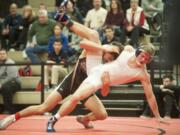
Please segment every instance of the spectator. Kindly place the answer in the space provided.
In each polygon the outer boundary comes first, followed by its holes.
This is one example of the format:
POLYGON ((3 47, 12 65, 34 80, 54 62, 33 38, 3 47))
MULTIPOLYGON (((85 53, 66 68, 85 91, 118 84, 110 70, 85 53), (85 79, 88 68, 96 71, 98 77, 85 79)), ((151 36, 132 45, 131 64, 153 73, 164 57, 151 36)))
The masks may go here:
MULTIPOLYGON (((171 118, 171 114, 173 106, 174 105, 176 105, 176 96, 178 95, 176 95, 178 87, 176 86, 175 85, 173 78, 171 75, 165 75, 162 80, 163 81, 162 85, 159 86, 159 88, 155 89, 154 93, 158 94, 160 95, 160 99, 164 104, 164 109, 163 107, 164 113, 163 112, 164 118, 169 119, 171 118)), ((147 104, 143 113, 141 116, 142 118, 147 117, 149 117, 151 114, 150 108, 149 108, 148 104, 147 104)))
POLYGON ((45 4, 44 3, 40 3, 39 6, 39 10, 47 10, 47 8, 45 4))
POLYGON ((104 24, 106 18, 107 12, 107 10, 101 7, 102 1, 100 0, 93 0, 93 4, 94 8, 88 11, 88 12, 85 19, 85 26, 86 26, 92 29, 98 30, 102 29, 102 27, 104 24))
POLYGON ((113 41, 117 41, 118 42, 119 41, 118 37, 115 36, 115 34, 114 30, 112 26, 106 26, 104 32, 105 30, 105 36, 103 40, 102 39, 102 44, 109 44, 113 42, 113 41))
POLYGON ((88 11, 93 8, 92 0, 77 0, 76 2, 76 6, 80 11, 80 12, 85 19, 86 16, 88 11))
POLYGON ((52 52, 54 50, 53 45, 56 39, 61 39, 62 49, 67 52, 68 52, 68 46, 69 42, 68 44, 68 38, 62 33, 61 24, 59 24, 57 23, 54 28, 54 35, 50 37, 48 45, 48 52, 52 52))
MULTIPOLYGON (((59 84, 58 80, 60 79, 60 82, 67 74, 67 69, 62 65, 48 65, 50 66, 45 66, 45 80, 44 84, 45 86, 45 90, 48 90, 49 88, 49 84, 48 77, 50 71, 51 73, 51 82, 52 88, 54 88, 59 84)), ((66 64, 67 61, 66 60, 68 57, 67 52, 63 50, 62 43, 63 41, 60 39, 56 39, 54 43, 53 44, 53 50, 49 51, 48 54, 48 59, 47 63, 51 63, 54 64, 54 63, 58 64, 62 63, 60 64, 66 64)))
POLYGON ((27 55, 30 59, 32 63, 40 63, 40 59, 38 58, 38 54, 43 53, 48 51, 48 43, 49 39, 53 34, 54 27, 56 24, 56 22, 54 20, 50 19, 48 19, 47 11, 43 9, 38 11, 40 12, 39 13, 38 20, 33 23, 28 35, 28 40, 30 43, 31 44, 33 40, 34 35, 35 36, 37 44, 33 46, 33 45, 26 48, 26 51, 27 55))
POLYGON ((39 6, 39 11, 42 10, 46 10, 48 15, 48 17, 53 19, 54 15, 54 12, 48 12, 47 6, 43 3, 40 3, 39 6))
POLYGON ((147 23, 145 18, 143 9, 142 8, 138 6, 138 0, 131 0, 130 6, 131 6, 126 12, 126 25, 122 32, 121 40, 122 44, 124 44, 126 40, 126 36, 130 36, 130 41, 129 45, 130 44, 136 48, 137 47, 138 47, 139 42, 138 44, 139 37, 143 35, 144 34, 148 34, 150 33, 149 29, 149 25, 147 23))
POLYGON ((17 9, 18 9, 17 5, 14 3, 10 5, 10 13, 9 15, 5 17, 3 30, 2 31, 2 36, 1 40, 2 48, 8 49, 7 50, 11 48, 18 49, 19 49, 19 43, 18 45, 17 41, 22 39, 20 39, 20 33, 22 32, 22 28, 23 28, 21 23, 22 21, 22 16, 17 13, 17 9), (8 40, 8 45, 6 42, 7 38, 8 40))
POLYGON ((156 30, 160 30, 162 19, 163 5, 164 7, 162 0, 143 0, 142 3, 142 7, 144 10, 146 19, 147 19, 149 25, 152 26, 153 29, 156 30))
POLYGON ((130 0, 120 0, 121 4, 122 4, 122 8, 124 12, 125 13, 128 8, 129 10, 130 6, 130 0))
POLYGON ((119 1, 120 0, 112 0, 110 4, 110 10, 107 14, 105 22, 105 25, 112 25, 115 31, 115 35, 120 36, 121 30, 124 26, 124 20, 125 18, 124 13, 122 9, 121 4, 119 1))
POLYGON ((66 12, 68 16, 71 16, 69 17, 76 21, 82 24, 84 23, 83 18, 83 17, 79 11, 75 6, 75 3, 71 0, 67 3, 67 5, 66 12))
POLYGON ((21 40, 16 41, 18 42, 19 45, 20 43, 20 50, 26 49, 25 48, 25 46, 27 42, 28 33, 30 25, 35 21, 35 14, 31 6, 29 5, 27 5, 23 7, 23 10, 22 23, 23 28, 21 33, 20 35, 21 39, 20 37, 21 40))
MULTIPOLYGON (((18 68, 15 66, 7 66, 4 65, 0 66, 0 93, 2 94, 4 105, 4 113, 9 114, 14 113, 14 107, 12 102, 13 98, 13 94, 18 90, 20 90, 21 87, 19 78, 18 73, 18 68)), ((0 64, 14 64, 14 61, 9 58, 8 59, 7 52, 5 49, 0 49, 0 64)))
MULTIPOLYGON (((1 45, 1 41, 2 33, 1 34, 3 25, 3 20, 4 19, 0 18, 0 45, 1 45)), ((2 46, 0 46, 0 50, 2 47, 2 46)))
POLYGON ((68 40, 69 44, 68 44, 70 48, 68 49, 72 48, 70 49, 75 49, 77 51, 81 51, 82 50, 79 45, 79 44, 81 40, 82 39, 70 30, 65 27, 63 27, 63 32, 68 38, 68 40))

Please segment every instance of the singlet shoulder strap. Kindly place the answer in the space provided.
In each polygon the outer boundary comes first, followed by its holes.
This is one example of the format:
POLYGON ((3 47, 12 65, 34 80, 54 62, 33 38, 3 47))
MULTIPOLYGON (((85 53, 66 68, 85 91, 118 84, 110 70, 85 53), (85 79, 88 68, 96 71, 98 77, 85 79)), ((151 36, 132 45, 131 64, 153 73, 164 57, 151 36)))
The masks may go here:
POLYGON ((77 68, 79 64, 79 59, 78 59, 74 69, 73 74, 71 81, 70 89, 71 91, 74 83, 74 81, 75 77, 77 68))

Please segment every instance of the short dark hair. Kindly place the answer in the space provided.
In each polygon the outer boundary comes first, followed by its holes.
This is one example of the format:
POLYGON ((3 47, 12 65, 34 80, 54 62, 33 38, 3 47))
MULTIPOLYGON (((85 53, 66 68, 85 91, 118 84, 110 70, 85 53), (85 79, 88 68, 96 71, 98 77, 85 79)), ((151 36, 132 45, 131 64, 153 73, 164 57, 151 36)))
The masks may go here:
POLYGON ((5 51, 7 54, 7 50, 3 48, 0 48, 0 51, 5 51))
POLYGON ((171 80, 169 81, 173 81, 174 79, 172 75, 171 74, 167 74, 163 76, 163 79, 166 79, 167 78, 171 80))
POLYGON ((110 30, 114 31, 114 29, 112 25, 106 25, 104 29, 104 33, 107 29, 112 29, 110 30))
POLYGON ((54 42, 57 42, 62 43, 62 39, 60 38, 56 38, 54 42))
POLYGON ((124 50, 124 46, 119 42, 118 41, 114 41, 109 44, 112 45, 113 45, 118 47, 119 49, 119 53, 120 53, 124 50))

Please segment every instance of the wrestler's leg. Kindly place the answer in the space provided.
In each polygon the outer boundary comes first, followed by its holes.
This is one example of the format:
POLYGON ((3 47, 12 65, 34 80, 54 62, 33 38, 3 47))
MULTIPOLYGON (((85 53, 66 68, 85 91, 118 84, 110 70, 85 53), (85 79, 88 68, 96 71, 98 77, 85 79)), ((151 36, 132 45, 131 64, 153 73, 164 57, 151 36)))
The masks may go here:
POLYGON ((84 99, 88 97, 92 94, 93 94, 95 89, 94 86, 88 83, 84 83, 82 84, 81 84, 79 88, 77 90, 67 101, 63 103, 59 110, 56 114, 56 115, 51 117, 48 122, 47 125, 47 132, 55 132, 54 126, 57 121, 60 117, 64 117, 64 116, 69 114, 70 113, 74 110, 76 106, 79 101, 84 99))
POLYGON ((44 113, 45 112, 52 110, 62 99, 61 95, 56 90, 52 92, 42 104, 38 105, 36 105, 28 107, 25 109, 19 112, 19 113, 21 117, 25 117, 33 115, 39 115, 44 113))
POLYGON ((79 23, 75 22, 72 23, 74 24, 70 27, 70 31, 71 30, 76 34, 82 37, 83 38, 85 38, 96 43, 100 44, 100 40, 99 37, 98 32, 83 25, 79 23))
POLYGON ((33 115, 38 115, 43 114, 43 113, 48 111, 54 108, 62 99, 61 95, 56 91, 53 91, 48 97, 45 101, 45 102, 39 105, 36 105, 28 107, 19 112, 18 112, 15 114, 7 117, 0 121, 0 129, 5 129, 11 124, 19 119, 23 117, 27 117, 33 115))
POLYGON ((88 119, 90 121, 101 120, 105 120, 103 119, 107 118, 108 115, 104 106, 100 100, 95 94, 94 96, 92 96, 86 101, 84 105, 85 105, 85 107, 92 111, 92 113, 85 115, 85 119, 88 119))
POLYGON ((82 115, 77 116, 77 121, 81 123, 86 128, 93 128, 92 124, 88 122, 92 121, 101 120, 102 120, 106 119, 108 115, 106 111, 104 106, 100 100, 95 94, 94 96, 92 96, 89 98, 88 99, 85 103, 86 104, 84 104, 86 108, 88 108, 91 112, 86 115, 82 116, 82 115))
POLYGON ((73 111, 79 101, 84 99, 88 97, 92 94, 94 93, 94 88, 95 90, 94 86, 88 83, 83 83, 71 97, 69 100, 68 100, 63 104, 62 105, 58 112, 60 115, 62 117, 66 115, 67 115, 73 111))
POLYGON ((97 43, 100 44, 100 41, 98 32, 87 27, 77 22, 72 21, 67 15, 65 9, 67 7, 65 7, 61 9, 61 12, 57 12, 54 17, 56 21, 57 20, 59 22, 64 24, 65 25, 72 31, 76 34, 82 37, 97 43))

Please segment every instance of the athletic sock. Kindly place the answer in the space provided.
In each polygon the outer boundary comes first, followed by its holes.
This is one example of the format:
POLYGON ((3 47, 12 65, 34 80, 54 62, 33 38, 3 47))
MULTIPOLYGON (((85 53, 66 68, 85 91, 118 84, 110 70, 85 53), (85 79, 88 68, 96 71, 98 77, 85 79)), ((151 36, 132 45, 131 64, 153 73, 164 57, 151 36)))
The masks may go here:
POLYGON ((59 113, 57 113, 53 116, 58 120, 60 117, 59 113))
POLYGON ((15 117, 15 121, 19 120, 21 117, 19 112, 18 112, 14 115, 15 117))

